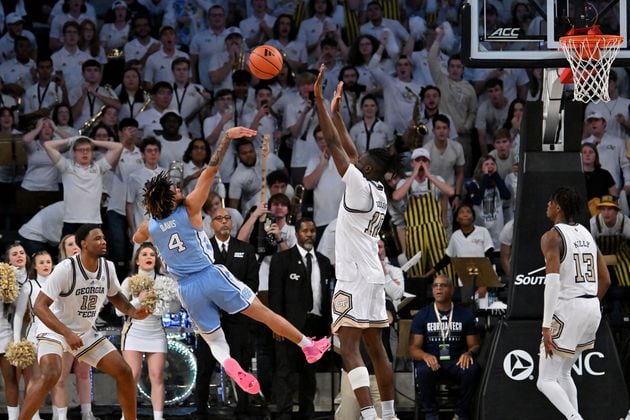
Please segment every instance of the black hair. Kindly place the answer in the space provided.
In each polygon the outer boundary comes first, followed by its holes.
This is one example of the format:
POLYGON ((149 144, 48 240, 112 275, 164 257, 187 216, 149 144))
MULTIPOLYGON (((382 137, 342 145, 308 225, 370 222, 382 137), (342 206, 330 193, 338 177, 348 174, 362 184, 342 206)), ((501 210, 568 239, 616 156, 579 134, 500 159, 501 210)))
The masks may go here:
POLYGON ((215 100, 221 97, 229 95, 233 97, 233 91, 229 89, 220 89, 215 92, 214 97, 215 100))
POLYGON ((512 120, 514 116, 515 108, 516 104, 522 104, 524 110, 525 106, 525 101, 522 100, 518 98, 516 98, 510 103, 507 117, 503 125, 503 128, 508 130, 509 131, 512 127, 512 120))
MULTIPOLYGON (((331 16, 332 16, 334 12, 334 8, 331 0, 325 0, 326 2, 326 10, 325 14, 330 17, 331 16)), ((315 1, 313 0, 311 1, 310 1, 308 6, 309 12, 309 16, 314 16, 315 14, 315 1)))
POLYGON ((423 87, 420 92, 420 97, 423 101, 424 100, 425 96, 428 91, 433 90, 437 91, 439 96, 441 96, 441 92, 440 90, 437 86, 431 85, 427 85, 423 87))
POLYGON ((351 65, 345 65, 339 72, 338 81, 343 81, 343 77, 344 73, 348 70, 352 70, 354 71, 356 76, 357 76, 357 81, 359 77, 359 73, 355 66, 351 65))
POLYGON ((276 183, 281 182, 287 184, 289 184, 289 180, 288 176, 285 172, 284 170, 277 170, 268 174, 266 178, 266 182, 268 186, 272 186, 276 183))
POLYGON ((90 138, 94 139, 96 134, 97 130, 101 129, 105 129, 109 138, 116 142, 118 141, 118 136, 112 129, 101 122, 98 123, 98 124, 94 126, 90 132, 90 138))
POLYGON ((248 139, 244 138, 239 138, 241 139, 237 139, 234 143, 235 145, 235 149, 238 155, 239 151, 240 153, 240 148, 245 145, 253 145, 251 146, 255 148, 253 142, 248 139))
POLYGON ((320 43, 320 48, 322 48, 326 46, 337 48, 338 48, 339 45, 337 41, 333 38, 329 37, 325 37, 320 43))
POLYGON ((289 199, 286 195, 281 193, 279 193, 272 195, 269 199, 268 203, 268 207, 272 207, 270 206, 274 203, 282 204, 289 208, 289 213, 291 210, 291 204, 289 199))
POLYGON ((256 85, 255 90, 255 95, 256 95, 262 90, 266 90, 273 94, 273 92, 272 88, 269 84, 265 83, 260 83, 256 85))
POLYGON ((75 236, 75 243, 82 249, 81 242, 86 239, 90 232, 95 229, 101 229, 100 225, 94 224, 82 224, 77 230, 74 234, 75 236))
POLYGON ((575 216, 579 215, 581 211, 582 203, 581 197, 573 187, 563 186, 555 190, 550 197, 549 201, 553 201, 559 205, 567 221, 573 221, 575 216))
POLYGON ((168 89, 171 94, 173 93, 173 86, 169 83, 165 81, 159 81, 152 86, 150 92, 153 95, 157 94, 159 90, 164 88, 168 89))
POLYGON ((486 81, 484 87, 485 90, 499 86, 502 90, 503 88, 503 82, 501 79, 497 78, 491 78, 486 81))
POLYGON ((152 178, 145 183, 143 191, 144 195, 143 204, 150 217, 160 220, 165 218, 173 213, 173 208, 172 204, 176 194, 171 189, 171 183, 168 171, 163 171, 152 178))
MULTIPOLYGON (((367 64, 364 59, 360 51, 359 45, 360 41, 364 39, 368 39, 372 45, 372 54, 374 54, 380 45, 380 41, 375 37, 371 35, 367 34, 360 34, 352 44, 349 49, 347 62, 352 65, 357 66, 367 64)), ((383 50, 383 58, 386 58, 387 52, 383 50)))
POLYGON ((62 28, 62 34, 65 34, 68 28, 72 27, 76 29, 78 33, 79 31, 80 33, 80 24, 75 21, 70 20, 65 23, 64 24, 62 28))
POLYGON ((93 59, 89 59, 84 62, 83 63, 81 67, 82 71, 83 73, 87 67, 95 67, 99 69, 100 70, 102 70, 102 66, 101 65, 97 60, 93 59))
POLYGON ((292 15, 288 14, 280 14, 276 19, 272 28, 273 38, 278 40, 279 34, 279 22, 281 18, 289 18, 291 23, 291 28, 288 35, 289 41, 294 41, 297 37, 298 29, 295 24, 295 21, 292 15))
POLYGON ((366 152, 371 162, 378 167, 378 171, 383 174, 393 167, 395 164, 395 158, 388 149, 384 148, 374 148, 370 149, 366 152))
POLYGON ((72 110, 69 104, 65 103, 61 103, 56 105, 53 109, 52 114, 52 119, 55 124, 59 124, 59 109, 63 107, 67 108, 69 111, 69 115, 68 126, 72 126, 74 125, 74 121, 72 115, 72 110))
POLYGON ((450 65, 453 60, 457 60, 461 62, 462 62, 461 54, 457 53, 452 55, 448 58, 447 65, 447 66, 451 66, 450 65))
POLYGON ((445 123, 450 129, 450 121, 448 117, 443 114, 441 114, 439 113, 434 115, 432 120, 433 126, 434 128, 437 122, 440 122, 445 123))
POLYGON ((232 83, 235 84, 242 84, 247 83, 248 85, 251 81, 252 77, 250 73, 246 70, 237 70, 232 73, 232 83))
POLYGON ((158 148, 161 153, 162 147, 161 142, 157 139, 154 137, 145 137, 141 142, 139 148, 142 154, 143 153, 148 145, 154 145, 158 147, 158 148))
POLYGON ((183 155, 182 159, 186 164, 192 160, 192 154, 193 148, 196 143, 200 141, 205 145, 206 156, 203 161, 206 164, 208 164, 212 153, 209 145, 203 138, 198 138, 191 141, 188 145, 183 155))
MULTIPOLYGON (((65 14, 69 13, 70 9, 69 3, 71 2, 69 0, 65 0, 63 4, 62 5, 62 12, 65 14)), ((87 11, 86 1, 83 1, 82 6, 81 4, 80 12, 84 15, 87 11)))
POLYGON ((360 102, 361 108, 366 100, 371 100, 375 102, 377 107, 377 109, 379 109, 377 97, 370 93, 368 93, 362 97, 360 102))
POLYGON ((46 54, 46 55, 43 54, 37 58, 36 63, 38 65, 41 63, 48 62, 52 64, 53 61, 52 60, 51 56, 46 54))
MULTIPOLYGON (((465 207, 467 208, 471 211, 473 218, 473 225, 476 218, 476 213, 472 204, 467 202, 462 202, 458 208, 453 212, 453 221, 459 225, 459 224, 456 220, 458 216, 461 209, 465 207)), ((454 225, 454 230, 457 230, 456 229, 454 225)))
POLYGON ((128 118, 124 118, 119 122, 118 127, 119 130, 122 130, 127 127, 133 127, 138 128, 139 126, 138 121, 133 118, 126 117, 128 118))
POLYGON ((314 223, 313 219, 312 219, 308 217, 302 217, 296 221, 294 228, 296 233, 299 231, 303 223, 314 223))
POLYGON ((17 36, 14 40, 14 50, 16 50, 18 46, 18 43, 23 42, 27 42, 29 45, 30 47, 30 41, 27 37, 21 36, 17 36))

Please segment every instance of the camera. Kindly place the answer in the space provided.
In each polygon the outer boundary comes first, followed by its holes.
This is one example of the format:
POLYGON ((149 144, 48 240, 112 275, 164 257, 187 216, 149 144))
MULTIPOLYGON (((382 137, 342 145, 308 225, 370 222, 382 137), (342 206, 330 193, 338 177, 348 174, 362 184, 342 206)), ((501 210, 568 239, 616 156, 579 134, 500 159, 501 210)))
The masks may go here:
POLYGON ((277 220, 275 216, 269 215, 268 215, 264 223, 264 229, 266 233, 265 240, 266 244, 272 246, 276 246, 277 244, 277 240, 274 234, 273 233, 269 233, 270 228, 271 230, 271 225, 275 224, 277 220))

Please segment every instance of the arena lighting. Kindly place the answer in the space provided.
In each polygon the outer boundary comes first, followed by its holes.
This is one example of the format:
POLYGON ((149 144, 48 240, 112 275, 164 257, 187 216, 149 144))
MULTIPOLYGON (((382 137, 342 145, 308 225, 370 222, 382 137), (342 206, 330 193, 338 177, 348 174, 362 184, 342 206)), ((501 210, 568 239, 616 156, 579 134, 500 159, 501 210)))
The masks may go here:
MULTIPOLYGON (((196 381, 197 371, 197 364, 196 359, 193 353, 186 344, 175 340, 169 339, 167 345, 167 353, 164 376, 165 388, 165 406, 171 406, 181 403, 187 399, 191 394, 196 381), (177 378, 173 379, 172 375, 177 375, 177 378)), ((143 372, 137 387, 141 396, 148 401, 150 401, 150 381, 147 373, 143 372)))

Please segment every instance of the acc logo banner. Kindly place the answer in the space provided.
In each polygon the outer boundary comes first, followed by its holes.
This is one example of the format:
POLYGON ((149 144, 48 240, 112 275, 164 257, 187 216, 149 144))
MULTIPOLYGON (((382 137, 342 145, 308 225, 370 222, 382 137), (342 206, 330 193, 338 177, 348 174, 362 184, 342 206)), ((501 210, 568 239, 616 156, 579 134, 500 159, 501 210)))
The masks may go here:
POLYGON ((490 34, 487 38, 489 40, 514 40, 519 38, 520 32, 520 28, 516 27, 512 28, 513 27, 503 27, 497 29, 490 34))
POLYGON ((533 372, 534 368, 534 362, 530 354, 523 350, 513 350, 505 356, 503 363, 503 368, 505 373, 510 379, 518 381, 529 379, 533 372))

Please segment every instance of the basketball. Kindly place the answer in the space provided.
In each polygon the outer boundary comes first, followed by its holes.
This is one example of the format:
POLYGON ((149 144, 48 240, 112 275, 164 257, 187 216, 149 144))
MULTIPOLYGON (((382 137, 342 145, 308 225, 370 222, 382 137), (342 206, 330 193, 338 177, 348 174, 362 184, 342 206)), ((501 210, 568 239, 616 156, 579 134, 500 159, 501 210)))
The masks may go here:
POLYGON ((249 68, 251 72, 255 77, 266 80, 271 79, 277 75, 281 71, 283 64, 282 54, 274 47, 266 45, 256 47, 250 54, 249 61, 249 68))

